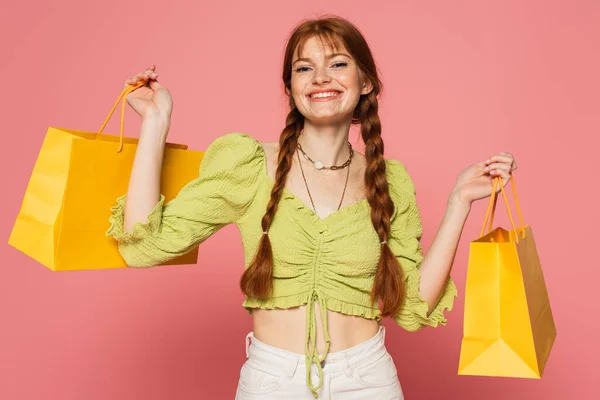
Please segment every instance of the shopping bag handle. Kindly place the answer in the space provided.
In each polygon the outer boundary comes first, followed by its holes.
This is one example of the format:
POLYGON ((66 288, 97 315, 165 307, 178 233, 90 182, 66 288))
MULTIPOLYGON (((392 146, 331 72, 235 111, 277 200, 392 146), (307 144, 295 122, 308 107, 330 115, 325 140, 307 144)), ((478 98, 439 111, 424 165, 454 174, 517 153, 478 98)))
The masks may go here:
POLYGON ((117 152, 121 152, 123 145, 124 123, 125 108, 126 104, 126 99, 127 95, 141 86, 145 85, 145 82, 142 81, 134 85, 130 85, 123 89, 109 113, 104 122, 100 128, 98 133, 101 134, 112 116, 119 102, 122 98, 122 104, 120 124, 120 138, 119 147, 117 152))
MULTIPOLYGON (((480 237, 484 235, 485 229, 489 219, 489 224, 487 233, 491 232, 492 229, 494 216, 497 202, 497 197, 498 195, 496 189, 497 185, 499 184, 507 209, 510 221, 515 233, 516 242, 519 243, 518 232, 515 225, 510 206, 504 189, 504 185, 502 185, 500 177, 496 177, 493 182, 492 192, 484 220, 483 226, 481 230, 480 237)), ((525 225, 523 221, 520 205, 518 199, 514 178, 512 171, 509 175, 509 181, 511 182, 518 216, 521 226, 520 231, 524 240, 526 238, 525 225)))

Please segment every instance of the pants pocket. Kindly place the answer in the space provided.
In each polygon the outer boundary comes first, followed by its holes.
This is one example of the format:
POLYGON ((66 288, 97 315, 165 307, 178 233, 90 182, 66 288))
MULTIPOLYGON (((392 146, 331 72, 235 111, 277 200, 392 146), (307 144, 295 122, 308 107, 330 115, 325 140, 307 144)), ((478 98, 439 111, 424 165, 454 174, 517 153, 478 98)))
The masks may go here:
POLYGON ((283 376, 277 373, 270 371, 252 360, 248 359, 241 368, 238 386, 238 390, 246 394, 263 395, 271 393, 277 390, 280 386, 283 380, 283 376))
POLYGON ((393 385, 399 382, 396 367, 390 354, 387 352, 377 360, 364 366, 356 367, 356 377, 365 387, 381 387, 393 385))

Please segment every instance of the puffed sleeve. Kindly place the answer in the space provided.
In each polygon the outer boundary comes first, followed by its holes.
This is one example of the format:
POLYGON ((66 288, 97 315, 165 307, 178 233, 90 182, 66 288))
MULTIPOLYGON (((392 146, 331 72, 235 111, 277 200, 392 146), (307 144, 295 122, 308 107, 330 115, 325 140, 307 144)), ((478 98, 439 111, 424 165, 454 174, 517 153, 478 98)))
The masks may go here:
POLYGON ((443 311, 452 309, 455 297, 457 297, 457 289, 451 277, 449 277, 441 297, 435 308, 428 314, 428 303, 420 297, 419 287, 420 277, 419 266, 424 258, 420 241, 422 234, 422 228, 420 214, 417 206, 415 188, 411 178, 402 164, 395 160, 389 160, 388 181, 391 195, 395 204, 395 210, 393 215, 388 243, 392 251, 399 261, 405 276, 406 294, 401 310, 394 318, 396 323, 408 331, 417 331, 426 326, 437 327, 440 323, 445 326, 447 322, 443 311))
POLYGON ((123 216, 126 199, 126 194, 119 197, 110 217, 110 226, 105 235, 115 237, 118 242, 119 251, 129 267, 149 267, 161 264, 188 252, 223 227, 236 221, 245 213, 256 194, 262 167, 262 145, 249 135, 235 132, 224 135, 214 140, 206 150, 200 166, 199 176, 184 186, 176 196, 166 204, 164 195, 160 194, 160 199, 148 216, 146 221, 135 223, 131 232, 123 232, 123 216))

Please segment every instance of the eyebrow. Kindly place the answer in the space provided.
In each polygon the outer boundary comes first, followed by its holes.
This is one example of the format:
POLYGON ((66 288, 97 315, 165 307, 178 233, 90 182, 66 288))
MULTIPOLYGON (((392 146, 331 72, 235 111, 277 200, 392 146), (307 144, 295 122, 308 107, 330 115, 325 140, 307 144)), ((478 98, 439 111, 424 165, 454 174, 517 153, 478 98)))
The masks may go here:
MULTIPOLYGON (((326 60, 327 59, 333 58, 337 56, 345 56, 349 58, 350 58, 350 56, 344 53, 333 53, 331 54, 326 56, 326 60)), ((310 63, 311 59, 309 58, 299 58, 295 60, 292 65, 300 61, 309 61, 310 63)))

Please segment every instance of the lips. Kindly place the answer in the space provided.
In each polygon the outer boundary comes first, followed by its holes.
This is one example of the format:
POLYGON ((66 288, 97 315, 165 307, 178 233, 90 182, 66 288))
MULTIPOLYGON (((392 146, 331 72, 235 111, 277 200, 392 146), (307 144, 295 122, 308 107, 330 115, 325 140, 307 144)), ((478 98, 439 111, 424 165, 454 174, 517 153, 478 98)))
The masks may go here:
POLYGON ((316 97, 310 96, 312 95, 307 95, 307 99, 312 102, 317 102, 330 101, 339 99, 342 95, 342 92, 334 91, 332 92, 317 92, 320 93, 330 93, 332 94, 324 95, 319 95, 316 97))
POLYGON ((312 91, 307 94, 307 97, 310 97, 315 94, 322 93, 341 93, 341 91, 334 89, 321 89, 323 90, 318 90, 312 91))

